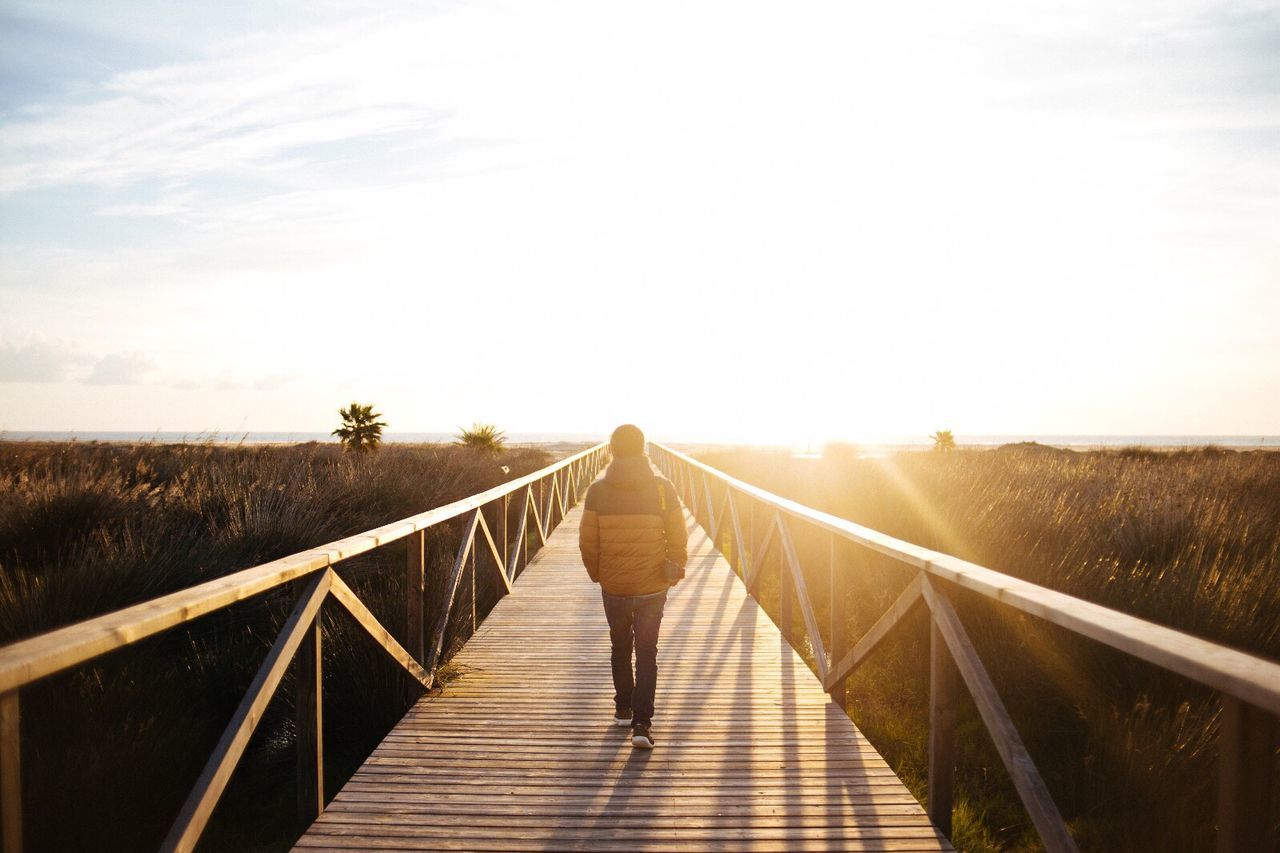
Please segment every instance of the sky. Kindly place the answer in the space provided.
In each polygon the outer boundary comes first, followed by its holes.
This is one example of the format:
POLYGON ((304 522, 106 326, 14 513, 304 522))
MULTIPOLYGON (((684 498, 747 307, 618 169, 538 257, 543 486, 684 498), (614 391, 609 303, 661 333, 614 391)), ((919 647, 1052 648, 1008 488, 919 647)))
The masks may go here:
POLYGON ((1280 5, 1273 2, 668 3, 516 2, 39 3, 5 0, 0 5, 0 430, 329 431, 348 401, 373 402, 393 431, 446 431, 480 420, 517 432, 603 433, 628 420, 667 440, 760 441, 859 440, 948 429, 964 434, 1280 434, 1280 5))

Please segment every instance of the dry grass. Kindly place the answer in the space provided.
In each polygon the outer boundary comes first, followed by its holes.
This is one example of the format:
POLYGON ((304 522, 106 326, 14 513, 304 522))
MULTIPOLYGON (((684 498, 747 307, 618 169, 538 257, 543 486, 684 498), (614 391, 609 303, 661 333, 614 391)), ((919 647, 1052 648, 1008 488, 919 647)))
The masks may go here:
MULTIPOLYGON (((0 443, 0 642, 8 642, 132 604, 450 502, 543 467, 551 460, 540 450, 515 450, 498 462, 453 447, 392 445, 372 454, 344 456, 334 444, 244 448, 208 445, 113 445, 73 443, 0 443)), ((23 690, 25 796, 28 849, 155 849, 292 605, 296 589, 286 589, 240 604, 23 690)), ((326 771, 331 795, 401 715, 414 694, 401 674, 339 612, 326 607, 325 672, 326 771)), ((284 849, 293 838, 294 742, 290 682, 283 684, 211 824, 203 849, 284 849)), ((404 641, 404 547, 393 545, 343 563, 339 571, 397 638, 404 641)), ((458 542, 456 530, 434 530, 428 535, 429 577, 439 584, 458 542)), ((480 576, 477 609, 484 614, 497 598, 496 581, 480 576)))
MULTIPOLYGON (((843 452, 816 461, 767 452, 722 452, 702 456, 706 463, 770 491, 891 534, 1055 589, 1273 659, 1280 659, 1280 453, 1223 451, 1157 452, 1137 449, 1076 453, 1035 446, 1015 446, 998 450, 900 454, 884 459, 860 459, 843 452)), ((1046 781, 1084 848, 1098 851, 1205 850, 1212 849, 1218 699, 1211 692, 1036 620, 1006 613, 975 596, 955 593, 961 614, 1046 781)), ((854 678, 851 689, 852 716, 918 793, 925 794, 927 711, 927 621, 919 615, 854 678)), ((1033 850, 1039 847, 975 711, 968 706, 960 720, 961 761, 956 841, 965 850, 1033 850)), ((854 576, 847 604, 853 637, 868 628, 904 586, 908 575, 900 566, 850 545, 841 554, 854 576)), ((826 538, 793 528, 820 615, 827 619, 826 538)), ((767 608, 777 587, 771 579, 763 590, 767 608)))

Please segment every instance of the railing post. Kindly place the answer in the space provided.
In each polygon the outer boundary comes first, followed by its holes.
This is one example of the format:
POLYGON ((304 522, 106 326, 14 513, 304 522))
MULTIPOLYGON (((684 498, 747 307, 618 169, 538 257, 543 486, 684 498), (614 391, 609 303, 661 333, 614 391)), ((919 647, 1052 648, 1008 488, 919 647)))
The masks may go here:
MULTIPOLYGON (((851 646, 847 624, 845 601, 847 593, 847 572, 838 562, 838 540, 834 533, 829 536, 830 630, 831 646, 829 668, 833 668, 837 662, 843 658, 851 646)), ((846 708, 847 698, 847 678, 838 680, 830 689, 831 698, 842 708, 846 708)))
POLYGON ((308 629, 295 657, 296 698, 295 703, 297 738, 297 800, 299 823, 304 829, 317 819, 324 807, 323 717, 321 621, 318 615, 313 625, 308 629))
POLYGON ((502 496, 502 516, 501 520, 502 534, 502 569, 505 573, 509 564, 509 558, 508 554, 509 542, 508 528, 509 522, 509 493, 502 496))
POLYGON ((407 616, 406 649, 419 664, 424 663, 425 651, 424 599, 425 593, 425 531, 418 531, 407 538, 407 616))
MULTIPOLYGON (((477 604, 476 600, 477 588, 477 548, 474 541, 476 533, 473 529, 473 540, 471 548, 469 561, 470 587, 469 605, 470 615, 470 631, 468 638, 475 635, 477 624, 477 604)), ((477 510, 478 514, 482 512, 482 508, 477 510)))
POLYGON ((532 484, 526 487, 524 499, 521 501, 523 518, 521 522, 525 529, 525 534, 522 538, 521 546, 523 553, 523 558, 519 571, 521 572, 528 566, 531 534, 529 531, 529 518, 531 510, 532 496, 532 484))
POLYGON ((2 853, 21 853, 23 848, 21 755, 20 732, 20 694, 17 688, 0 695, 0 819, 3 823, 2 830, 2 853))
POLYGON ((958 688, 958 671, 935 619, 931 617, 930 654, 929 754, 927 803, 929 817, 940 832, 949 837, 952 831, 954 749, 954 734, 958 688))
MULTIPOLYGON (((792 644, 792 628, 793 592, 790 580, 790 576, 783 549, 780 543, 778 565, 779 597, 779 624, 781 632, 788 644, 792 644)), ((780 525, 782 522, 775 512, 774 524, 780 525)))
POLYGON ((1217 853, 1243 853, 1268 849, 1269 812, 1276 756, 1277 718, 1267 711, 1225 694, 1222 705, 1218 799, 1218 828, 1216 847, 1217 853))

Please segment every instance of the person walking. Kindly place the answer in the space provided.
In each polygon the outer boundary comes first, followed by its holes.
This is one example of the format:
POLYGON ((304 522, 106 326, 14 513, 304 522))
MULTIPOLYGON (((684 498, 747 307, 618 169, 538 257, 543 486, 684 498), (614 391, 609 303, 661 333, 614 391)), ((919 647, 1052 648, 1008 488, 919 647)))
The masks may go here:
POLYGON ((604 609, 610 632, 612 677, 615 690, 615 726, 631 726, 633 747, 653 748, 655 742, 651 732, 657 673, 657 641, 668 589, 682 579, 687 561, 687 531, 675 488, 669 480, 656 474, 645 452, 645 438, 640 428, 626 423, 613 432, 609 444, 613 457, 604 477, 588 487, 578 540, 583 562, 591 580, 601 586, 604 609), (632 667, 633 648, 635 657, 634 675, 632 667))

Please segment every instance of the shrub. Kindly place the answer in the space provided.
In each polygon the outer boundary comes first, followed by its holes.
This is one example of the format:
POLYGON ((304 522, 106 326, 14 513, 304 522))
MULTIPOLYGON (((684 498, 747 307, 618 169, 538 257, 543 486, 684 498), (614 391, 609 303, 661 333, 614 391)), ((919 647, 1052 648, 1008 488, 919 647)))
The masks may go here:
POLYGON ((457 436, 456 444, 478 452, 496 455, 505 451, 506 436, 495 425, 474 423, 469 429, 462 428, 457 436))
MULTIPOLYGON (((0 443, 0 644, 21 639, 371 528, 493 487, 507 479, 490 461, 448 446, 394 445, 357 462, 334 445, 313 443, 293 446, 148 445, 0 443)), ((286 588, 233 606, 23 689, 23 739, 26 847, 35 850, 131 850, 156 849, 293 604, 299 588, 286 588)), ((395 666, 335 606, 325 606, 325 776, 332 796, 417 695, 395 666)), ((294 837, 292 683, 287 680, 270 706, 210 825, 201 849, 286 849, 294 837)), ((405 546, 396 543, 339 564, 338 571, 398 641, 405 642, 405 546)), ((456 526, 427 533, 428 609, 435 608, 460 535, 456 526)), ((549 464, 547 453, 533 449, 512 452, 505 461, 518 477, 549 464)), ((494 572, 478 573, 477 611, 485 614, 499 595, 494 572)), ((466 636, 456 631, 448 636, 446 649, 466 636)))
MULTIPOLYGON (((1280 453, 1134 450, 1074 452, 1014 444, 997 450, 958 450, 945 455, 909 451, 881 459, 840 457, 814 460, 745 452, 704 453, 701 461, 772 492, 920 545, 1264 657, 1280 660, 1280 453)), ((1098 644, 953 587, 957 608, 1037 765, 1084 850, 1212 849, 1219 702, 1214 692, 1098 644)), ((928 620, 919 612, 850 681, 851 716, 921 797, 927 772, 928 620)), ((1040 848, 974 707, 963 704, 958 724, 957 847, 975 850, 1034 850, 1040 848)), ((851 581, 845 605, 850 636, 857 638, 882 614, 906 583, 911 572, 902 564, 850 544, 838 555, 851 581)), ((827 536, 791 525, 820 624, 827 625, 827 536)), ((776 615, 776 581, 767 573, 762 601, 776 615)))

